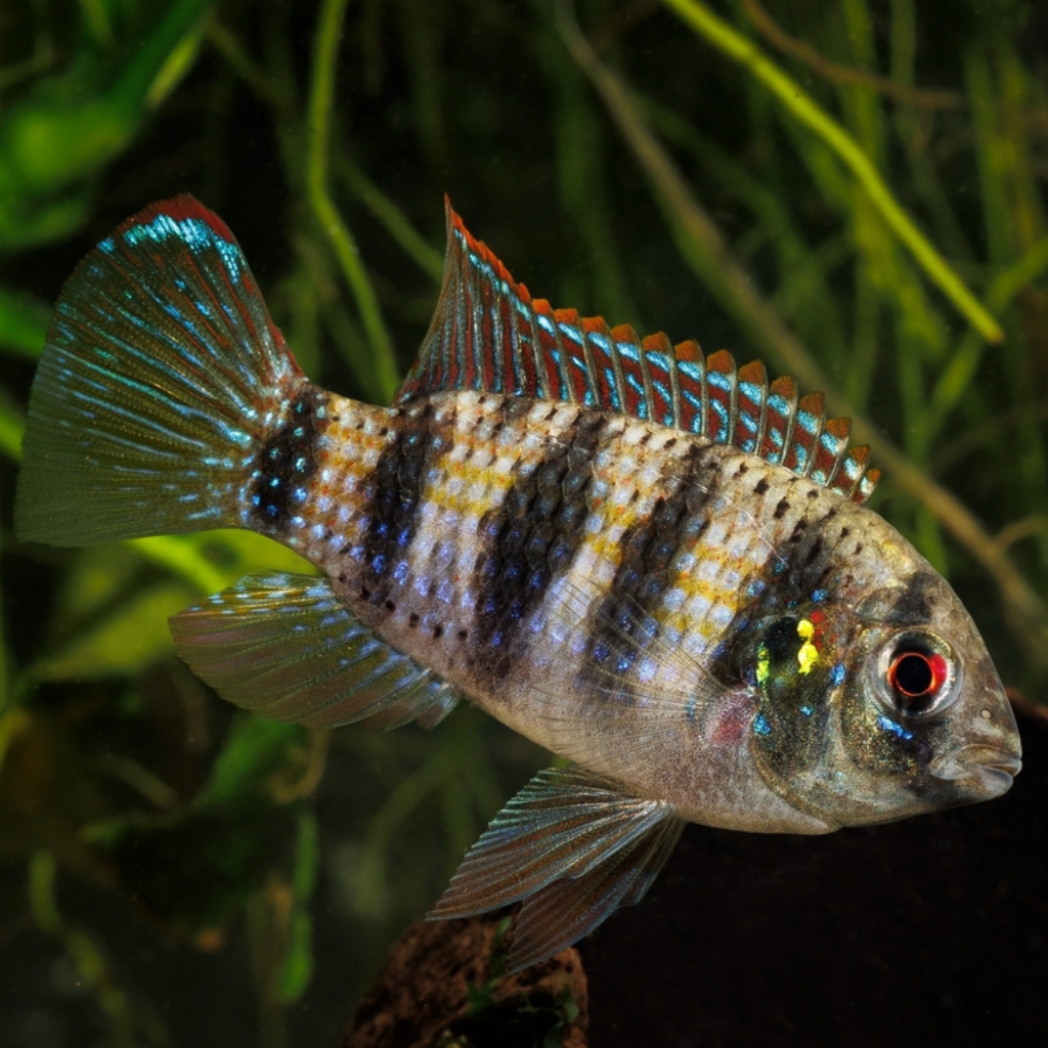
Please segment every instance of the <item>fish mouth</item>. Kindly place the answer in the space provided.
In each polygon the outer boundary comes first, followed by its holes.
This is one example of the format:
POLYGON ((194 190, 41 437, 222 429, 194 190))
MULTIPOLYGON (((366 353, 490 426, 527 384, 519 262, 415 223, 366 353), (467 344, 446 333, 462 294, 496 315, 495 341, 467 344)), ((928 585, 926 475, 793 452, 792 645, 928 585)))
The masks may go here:
POLYGON ((983 744, 974 744, 938 758, 930 766, 931 773, 939 779, 973 787, 975 792, 988 799, 1005 793, 1011 786, 1014 778, 1021 770, 1022 762, 1014 752, 983 744))

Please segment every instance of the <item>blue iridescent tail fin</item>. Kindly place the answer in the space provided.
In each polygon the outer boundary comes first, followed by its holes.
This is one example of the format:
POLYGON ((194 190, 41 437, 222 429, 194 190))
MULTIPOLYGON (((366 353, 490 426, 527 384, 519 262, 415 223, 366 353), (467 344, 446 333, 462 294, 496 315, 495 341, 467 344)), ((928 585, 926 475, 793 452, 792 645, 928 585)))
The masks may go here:
POLYGON ((83 260, 66 284, 59 299, 32 390, 15 511, 16 529, 21 539, 73 546, 144 535, 247 525, 253 469, 265 436, 277 425, 304 379, 271 319, 238 244, 224 222, 189 196, 153 205, 126 221, 83 260))

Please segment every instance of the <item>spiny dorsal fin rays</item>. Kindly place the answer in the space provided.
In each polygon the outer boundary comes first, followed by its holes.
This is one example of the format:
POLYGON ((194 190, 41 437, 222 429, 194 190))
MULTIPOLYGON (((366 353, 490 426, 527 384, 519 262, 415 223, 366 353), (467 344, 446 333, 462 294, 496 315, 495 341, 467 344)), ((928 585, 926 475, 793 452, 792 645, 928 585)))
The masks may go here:
POLYGON ((848 448, 849 420, 826 419, 821 393, 798 398, 794 380, 782 377, 769 384, 764 367, 757 361, 739 367, 724 349, 705 357, 693 339, 673 347, 663 333, 640 338, 628 324, 611 327, 600 317, 583 318, 573 309, 554 309, 547 300, 532 298, 525 285, 517 283, 488 246, 472 237, 446 200, 448 239, 442 290, 434 318, 421 350, 396 399, 401 404, 418 395, 450 390, 474 390, 572 402, 686 430, 720 443, 729 443, 787 468, 859 503, 869 498, 880 474, 867 468, 868 448, 848 448))

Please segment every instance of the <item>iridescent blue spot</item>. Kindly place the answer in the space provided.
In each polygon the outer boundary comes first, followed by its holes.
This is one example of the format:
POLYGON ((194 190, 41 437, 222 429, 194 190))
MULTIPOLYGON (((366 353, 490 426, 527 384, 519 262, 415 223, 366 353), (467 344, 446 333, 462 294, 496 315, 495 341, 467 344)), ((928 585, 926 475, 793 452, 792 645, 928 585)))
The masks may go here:
POLYGON ((695 413, 692 422, 692 431, 702 435, 704 431, 705 419, 702 410, 702 404, 701 397, 689 390, 681 390, 681 397, 685 401, 693 408, 695 413))
POLYGON ((635 411, 636 417, 642 420, 646 420, 648 416, 648 406, 643 385, 635 375, 631 373, 626 376, 627 383, 630 385, 638 397, 635 403, 635 411))
MULTIPOLYGON (((653 380, 653 389, 660 399, 668 405, 671 405, 672 399, 670 390, 662 380, 653 380)), ((672 425, 674 421, 671 408, 666 413, 662 421, 664 425, 672 425)))
POLYGON ((701 363, 693 361, 678 361, 677 365, 680 373, 687 378, 697 383, 701 383, 703 376, 703 368, 701 363))
POLYGON ((580 345, 582 344, 582 337, 577 327, 562 321, 559 326, 562 333, 572 341, 580 345))
POLYGON ((912 733, 905 729, 899 724, 882 714, 877 717, 877 724, 882 730, 886 731, 900 739, 905 741, 913 738, 912 733))
POLYGON ((756 734, 768 737, 771 733, 771 728, 763 714, 758 713, 753 722, 753 729, 756 734))
POLYGON ((656 368, 668 374, 669 365, 666 355, 661 352, 652 350, 645 353, 645 357, 651 366, 656 368))
POLYGON ((811 595, 811 600, 816 603, 820 603, 825 600, 828 594, 826 589, 819 588, 813 591, 811 595))
POLYGON ((831 671, 830 679, 833 686, 839 686, 844 680, 846 676, 846 669, 843 663, 836 663, 831 671))
POLYGON ((810 434, 814 434, 818 427, 820 419, 812 413, 805 411, 798 411, 796 417, 796 424, 805 431, 810 434))
POLYGON ((717 416, 719 427, 715 432, 706 435, 715 442, 724 443, 728 441, 728 415, 726 406, 719 401, 711 401, 710 406, 713 413, 717 416))
POLYGON ((813 708, 808 705, 802 705, 799 709, 800 713, 807 717, 811 716, 813 712, 813 708))

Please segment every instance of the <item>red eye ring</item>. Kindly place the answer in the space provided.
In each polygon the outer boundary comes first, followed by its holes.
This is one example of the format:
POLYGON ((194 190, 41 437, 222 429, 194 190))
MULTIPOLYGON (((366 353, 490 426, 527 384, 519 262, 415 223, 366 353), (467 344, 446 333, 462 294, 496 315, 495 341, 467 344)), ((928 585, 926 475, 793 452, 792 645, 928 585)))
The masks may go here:
POLYGON ((887 674, 888 682, 894 692, 904 699, 909 700, 935 697, 949 678, 949 669, 946 659, 938 653, 928 653, 916 650, 907 650, 896 654, 889 667, 887 674))

